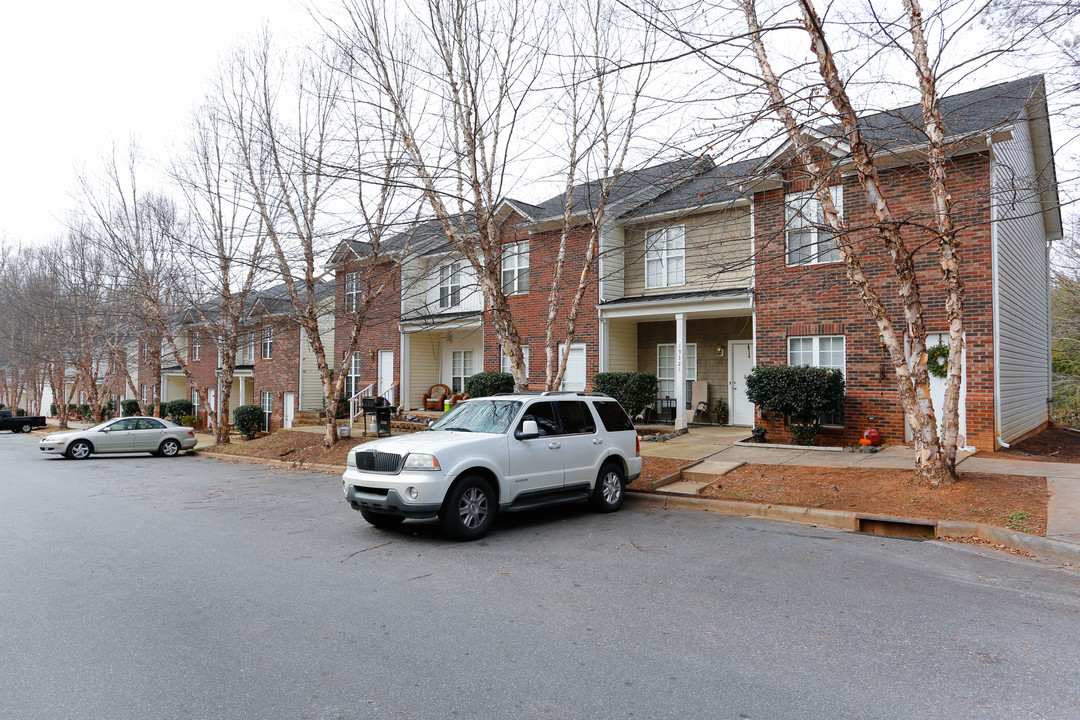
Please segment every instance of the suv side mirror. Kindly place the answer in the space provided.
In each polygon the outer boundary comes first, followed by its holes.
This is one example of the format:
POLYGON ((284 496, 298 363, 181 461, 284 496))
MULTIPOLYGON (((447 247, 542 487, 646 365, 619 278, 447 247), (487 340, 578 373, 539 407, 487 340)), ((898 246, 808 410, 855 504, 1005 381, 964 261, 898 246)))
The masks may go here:
POLYGON ((521 429, 515 434, 515 437, 520 440, 533 439, 539 437, 539 429, 536 421, 532 419, 527 419, 522 421, 521 429))

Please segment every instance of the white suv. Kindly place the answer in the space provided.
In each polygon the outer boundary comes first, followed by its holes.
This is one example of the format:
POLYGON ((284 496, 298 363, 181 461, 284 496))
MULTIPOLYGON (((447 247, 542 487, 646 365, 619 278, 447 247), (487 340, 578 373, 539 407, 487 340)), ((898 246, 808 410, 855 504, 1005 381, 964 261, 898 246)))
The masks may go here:
POLYGON ((599 393, 547 392, 504 394, 462 401, 422 432, 374 441, 351 449, 343 479, 344 492, 351 506, 373 525, 383 528, 395 527, 407 518, 439 518, 445 533, 460 539, 476 539, 488 532, 496 512, 509 512, 585 498, 597 512, 614 512, 622 506, 626 483, 639 477, 641 469, 638 436, 630 419, 617 401, 599 393))

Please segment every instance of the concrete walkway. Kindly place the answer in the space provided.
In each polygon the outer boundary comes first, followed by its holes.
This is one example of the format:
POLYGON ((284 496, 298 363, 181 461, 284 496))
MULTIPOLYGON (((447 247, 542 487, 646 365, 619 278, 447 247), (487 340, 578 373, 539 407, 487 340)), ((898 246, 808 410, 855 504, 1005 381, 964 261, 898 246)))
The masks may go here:
MULTIPOLYGON (((748 428, 708 427, 691 429, 688 433, 664 442, 641 442, 641 456, 703 461, 705 467, 727 468, 724 472, 744 464, 783 465, 834 468, 912 469, 915 463, 914 449, 907 446, 891 445, 876 453, 870 453, 735 446, 734 442, 749 436, 748 428)), ((1044 462, 981 457, 977 454, 959 452, 958 469, 967 472, 1016 475, 1032 477, 1046 477, 1050 498, 1048 504, 1047 537, 1053 539, 1080 545, 1080 463, 1044 462)), ((707 484, 706 478, 688 470, 690 477, 665 489, 692 495, 707 484)))

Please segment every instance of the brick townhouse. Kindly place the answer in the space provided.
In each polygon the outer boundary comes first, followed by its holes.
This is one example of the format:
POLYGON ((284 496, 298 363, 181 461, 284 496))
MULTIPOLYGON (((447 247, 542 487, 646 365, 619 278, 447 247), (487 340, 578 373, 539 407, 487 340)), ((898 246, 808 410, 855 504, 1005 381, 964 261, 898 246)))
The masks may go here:
MULTIPOLYGON (((731 424, 750 426, 759 420, 745 395, 744 378, 755 364, 802 363, 843 368, 848 389, 844 406, 829 418, 826 440, 852 442, 866 426, 876 426, 892 443, 908 439, 893 379, 874 325, 846 279, 805 184, 783 146, 770 157, 717 166, 708 158, 669 162, 623 175, 615 187, 600 234, 602 257, 580 313, 563 388, 587 390, 596 371, 654 371, 661 380, 656 415, 681 427, 691 420, 700 402, 711 409, 722 399, 729 405, 731 424)), ((1016 439, 1046 423, 1050 396, 1048 243, 1061 234, 1044 87, 1037 76, 947 98, 942 101, 952 149, 949 182, 961 231, 964 277, 967 284, 965 374, 960 424, 967 443, 986 450, 1016 439)), ((468 376, 482 370, 509 369, 471 267, 446 241, 437 222, 420 222, 407 233, 410 253, 401 259, 400 321, 396 338, 384 313, 367 330, 358 352, 354 388, 400 386, 400 406, 415 410, 429 387, 439 382, 460 393, 468 376), (387 380, 392 357, 395 381, 387 380)), ((522 338, 532 387, 541 387, 544 375, 544 328, 564 198, 560 195, 535 205, 508 199, 497 211, 503 238, 502 276, 522 338)), ((882 154, 883 178, 901 215, 924 220, 929 207, 917 105, 864 118, 877 152, 882 154)), ((597 182, 574 187, 574 219, 564 275, 567 298, 580 272, 597 182)), ((933 345, 946 329, 932 252, 916 254, 933 345)), ((849 171, 832 192, 852 228, 865 227, 869 217, 849 171)), ((864 261, 878 281, 885 279, 887 259, 870 245, 864 261)), ((346 306, 350 265, 341 261, 338 268, 338 312, 346 306)), ((827 132, 818 139, 843 172, 848 161, 827 132)), ((786 437, 782 418, 761 419, 776 439, 786 437)), ((938 406, 944 389, 935 379, 933 393, 938 406)))

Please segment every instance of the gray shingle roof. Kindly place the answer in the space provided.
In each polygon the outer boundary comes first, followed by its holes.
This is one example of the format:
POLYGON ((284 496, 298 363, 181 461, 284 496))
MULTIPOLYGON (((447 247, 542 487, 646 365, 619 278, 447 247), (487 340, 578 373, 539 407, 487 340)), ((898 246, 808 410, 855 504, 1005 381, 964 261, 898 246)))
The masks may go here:
POLYGON ((754 158, 711 168, 623 214, 620 219, 634 219, 661 213, 674 212, 690 208, 707 206, 747 197, 738 188, 750 179, 755 168, 762 162, 762 158, 754 158))
MULTIPOLYGON (((269 315, 288 315, 293 313, 293 308, 284 282, 256 293, 251 305, 260 304, 269 315)), ((334 282, 330 280, 321 280, 315 284, 315 302, 319 303, 333 296, 334 290, 334 282)), ((301 286, 296 289, 303 300, 305 291, 301 286)))

